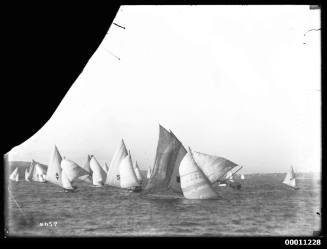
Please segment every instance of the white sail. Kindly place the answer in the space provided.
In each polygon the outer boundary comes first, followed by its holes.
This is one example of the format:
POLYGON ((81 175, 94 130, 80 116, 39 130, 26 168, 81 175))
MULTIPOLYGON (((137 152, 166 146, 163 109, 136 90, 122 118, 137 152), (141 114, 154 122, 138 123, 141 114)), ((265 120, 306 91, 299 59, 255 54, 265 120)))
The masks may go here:
POLYGON ((151 176, 151 168, 149 167, 147 171, 147 178, 148 180, 151 176))
POLYGON ((62 186, 63 188, 68 190, 72 190, 74 189, 68 176, 67 175, 66 171, 62 170, 62 174, 61 176, 62 182, 62 186))
POLYGON ((241 180, 242 180, 246 179, 245 178, 244 174, 241 174, 241 178, 240 176, 241 180))
POLYGON ((126 147, 123 139, 122 139, 120 144, 116 150, 110 163, 109 168, 107 175, 106 182, 105 184, 117 187, 120 187, 120 179, 119 166, 122 160, 128 155, 126 147))
POLYGON ((10 180, 15 181, 19 181, 19 174, 17 166, 14 171, 13 171, 9 177, 10 180))
POLYGON ((182 193, 182 190, 180 186, 180 179, 178 169, 181 160, 186 153, 186 150, 173 133, 168 131, 163 127, 159 123, 159 136, 156 153, 154 165, 151 169, 151 174, 149 180, 148 180, 143 193, 147 194, 169 190, 173 190, 175 192, 182 193))
POLYGON ((136 176, 134 171, 132 162, 130 154, 128 154, 121 162, 119 166, 120 182, 120 187, 123 188, 131 188, 140 186, 140 184, 136 176))
POLYGON ((62 187, 62 183, 61 174, 62 170, 60 165, 62 160, 61 156, 56 146, 54 146, 54 149, 52 154, 51 155, 46 176, 46 180, 54 184, 58 185, 62 187))
POLYGON ((134 168, 133 166, 135 173, 135 174, 137 178, 137 179, 141 184, 142 180, 143 182, 142 175, 138 166, 137 161, 135 161, 134 168))
POLYGON ((25 181, 30 181, 28 177, 29 177, 28 167, 27 169, 26 167, 25 172, 25 181))
POLYGON ((286 177, 284 179, 283 183, 294 188, 296 188, 296 180, 294 170, 292 166, 291 165, 289 172, 287 172, 286 177))
POLYGON ((45 177, 46 175, 45 171, 43 171, 42 167, 37 163, 36 163, 31 174, 32 175, 32 179, 33 181, 42 182, 46 182, 45 177))
POLYGON ((92 156, 90 162, 90 166, 92 173, 92 175, 93 185, 97 186, 101 186, 104 185, 106 177, 106 173, 94 156, 92 156))
POLYGON ((215 156, 199 152, 193 151, 192 152, 193 158, 198 166, 207 177, 211 183, 213 183, 219 180, 223 180, 225 174, 232 169, 238 165, 229 160, 222 157, 215 156))
POLYGON ((202 171, 197 165, 194 159, 193 159, 191 150, 189 149, 187 154, 184 157, 180 164, 179 171, 182 191, 185 198, 190 199, 214 199, 218 197, 217 193, 213 189, 210 182, 206 176, 202 171))
POLYGON ((62 160, 61 163, 62 172, 65 172, 65 174, 70 182, 74 181, 77 178, 84 175, 88 175, 88 172, 76 163, 71 160, 65 158, 65 159, 62 160))

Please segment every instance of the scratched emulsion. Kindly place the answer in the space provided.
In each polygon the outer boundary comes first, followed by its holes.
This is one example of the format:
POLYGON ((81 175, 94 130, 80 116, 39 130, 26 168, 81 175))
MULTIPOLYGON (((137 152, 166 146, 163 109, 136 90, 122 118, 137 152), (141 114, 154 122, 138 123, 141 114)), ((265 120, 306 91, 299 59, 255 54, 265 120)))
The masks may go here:
POLYGON ((253 236, 312 235, 313 231, 320 229, 320 203, 320 181, 316 179, 298 179, 298 185, 300 189, 295 191, 281 184, 282 177, 270 175, 248 175, 246 180, 240 181, 243 187, 239 190, 221 187, 217 189, 221 198, 217 200, 188 200, 178 195, 166 195, 159 197, 142 196, 138 193, 132 193, 107 186, 103 188, 90 187, 81 182, 77 183, 78 193, 63 193, 58 187, 51 184, 31 183, 23 181, 10 183, 11 191, 25 216, 23 216, 14 201, 13 197, 9 195, 7 229, 9 235, 16 236, 162 236, 253 236), (39 223, 52 222, 53 226, 41 226, 39 223))

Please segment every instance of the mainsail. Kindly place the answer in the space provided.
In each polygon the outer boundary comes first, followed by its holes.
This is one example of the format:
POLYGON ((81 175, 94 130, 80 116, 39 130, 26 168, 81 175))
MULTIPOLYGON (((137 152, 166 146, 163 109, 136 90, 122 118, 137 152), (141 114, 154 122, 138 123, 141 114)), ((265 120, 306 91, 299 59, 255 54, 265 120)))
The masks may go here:
POLYGON ((182 144, 179 141, 172 132, 169 132, 159 124, 159 137, 154 165, 152 169, 151 175, 149 179, 145 188, 145 193, 147 193, 170 189, 177 192, 181 192, 178 173, 178 169, 181 159, 185 155, 186 151, 182 144))
POLYGON ((120 180, 120 187, 129 189, 131 188, 140 186, 140 184, 135 174, 133 167, 132 160, 130 154, 128 154, 121 162, 119 166, 120 180))
POLYGON ((63 188, 68 190, 72 190, 74 189, 68 176, 67 175, 66 171, 62 170, 62 174, 61 176, 62 182, 62 186, 63 188))
POLYGON ((90 162, 90 166, 92 173, 92 175, 93 185, 97 186, 101 186, 105 184, 104 183, 106 178, 106 173, 94 156, 92 156, 90 162))
POLYGON ((293 168, 291 165, 289 172, 287 172, 286 176, 283 182, 285 184, 291 187, 296 188, 296 182, 295 173, 293 168))
POLYGON ((122 139, 120 144, 116 151, 115 152, 111 161, 107 175, 107 176, 105 184, 117 187, 120 187, 120 179, 119 166, 122 160, 128 155, 126 147, 123 139, 122 139))
POLYGON ((138 181, 141 183, 142 183, 143 179, 142 180, 142 175, 140 171, 139 167, 137 163, 137 161, 135 161, 135 163, 133 167, 134 169, 134 171, 138 181))
POLYGON ((61 164, 62 158, 56 146, 54 146, 54 150, 51 156, 48 167, 46 178, 46 180, 54 184, 58 185, 62 187, 61 171, 62 171, 60 164, 61 164))
POLYGON ((88 172, 76 163, 71 160, 65 158, 65 159, 62 160, 61 163, 62 172, 66 174, 64 175, 67 176, 68 180, 71 182, 75 180, 77 178, 84 175, 88 175, 88 172))
POLYGON ((238 165, 229 160, 222 157, 215 156, 199 152, 193 151, 192 154, 194 159, 196 163, 202 171, 207 177, 211 183, 218 181, 223 179, 226 173, 238 165))
POLYGON ((10 180, 15 181, 19 181, 19 174, 17 166, 14 171, 13 171, 9 177, 10 180))
POLYGON ((179 170, 180 176, 181 186, 183 193, 184 197, 188 199, 216 199, 218 196, 216 192, 213 189, 209 180, 199 167, 197 165, 196 161, 193 159, 191 151, 189 147, 188 153, 184 157, 180 164, 179 170))

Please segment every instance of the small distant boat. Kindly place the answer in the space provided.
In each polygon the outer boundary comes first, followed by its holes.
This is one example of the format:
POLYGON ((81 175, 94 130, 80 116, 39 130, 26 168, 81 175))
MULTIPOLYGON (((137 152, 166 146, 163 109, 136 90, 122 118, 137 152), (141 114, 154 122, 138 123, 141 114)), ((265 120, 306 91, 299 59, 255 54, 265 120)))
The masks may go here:
POLYGON ((243 180, 245 179, 244 173, 243 175, 242 173, 240 179, 243 180))
POLYGON ((294 170, 292 166, 291 166, 289 171, 287 173, 282 183, 283 183, 296 190, 299 189, 296 184, 296 178, 294 170))
POLYGON ((19 174, 17 166, 14 171, 13 171, 9 177, 10 180, 15 181, 19 181, 19 174))

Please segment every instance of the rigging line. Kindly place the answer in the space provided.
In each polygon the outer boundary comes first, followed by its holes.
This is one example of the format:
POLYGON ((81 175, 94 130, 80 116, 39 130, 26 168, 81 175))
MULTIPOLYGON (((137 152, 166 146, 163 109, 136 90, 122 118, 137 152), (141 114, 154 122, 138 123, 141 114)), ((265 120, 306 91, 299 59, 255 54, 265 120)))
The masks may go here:
POLYGON ((105 48, 103 48, 103 49, 113 56, 117 58, 119 61, 120 59, 120 58, 107 49, 105 48))
POLYGON ((115 25, 123 29, 127 29, 126 28, 122 26, 115 23, 112 23, 115 25))

